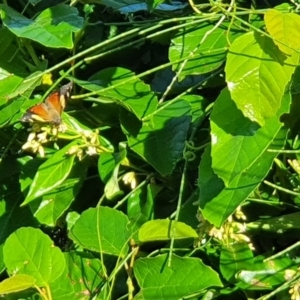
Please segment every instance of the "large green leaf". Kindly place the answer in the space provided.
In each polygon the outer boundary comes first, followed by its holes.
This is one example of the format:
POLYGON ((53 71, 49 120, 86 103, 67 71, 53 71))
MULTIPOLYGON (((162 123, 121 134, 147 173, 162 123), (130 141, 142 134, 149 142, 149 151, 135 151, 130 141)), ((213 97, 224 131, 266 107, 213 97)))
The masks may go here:
POLYGON ((289 55, 293 54, 296 51, 300 49, 300 32, 298 29, 300 26, 300 15, 293 13, 283 13, 278 10, 274 9, 269 9, 265 14, 264 18, 267 29, 270 34, 274 39, 274 42, 278 47, 281 51, 289 55))
POLYGON ((1 17, 4 25, 18 37, 25 38, 35 41, 48 47, 59 48, 67 48, 71 49, 73 47, 72 32, 77 32, 83 27, 83 19, 79 16, 76 8, 61 4, 44 10, 34 21, 25 17, 6 5, 1 5, 0 7, 1 17))
POLYGON ((134 299, 139 300, 143 299, 152 300, 179 299, 190 294, 201 291, 209 287, 214 286, 222 287, 221 281, 217 273, 211 268, 203 264, 201 260, 197 258, 172 256, 171 260, 172 264, 170 268, 166 265, 167 255, 160 255, 154 258, 143 258, 136 261, 134 265, 134 273, 139 285, 141 289, 134 299))
POLYGON ((75 157, 75 155, 68 155, 67 153, 69 149, 73 146, 77 144, 77 141, 74 141, 55 153, 45 162, 40 166, 33 180, 26 198, 22 204, 25 205, 44 195, 60 185, 68 176, 72 168, 75 157))
POLYGON ((114 209, 107 207, 99 207, 97 208, 91 208, 83 212, 79 219, 75 223, 70 233, 70 238, 83 247, 93 251, 101 252, 118 256, 124 256, 128 250, 128 244, 130 236, 130 233, 127 227, 129 221, 126 215, 114 209))
POLYGON ((211 116, 212 136, 211 155, 209 146, 205 151, 201 161, 199 170, 200 208, 205 218, 210 222, 217 226, 221 226, 228 216, 242 203, 264 178, 268 172, 277 153, 267 151, 268 148, 281 149, 285 143, 286 131, 281 129, 282 125, 279 119, 281 115, 289 110, 290 100, 290 95, 286 94, 283 98, 282 102, 282 106, 275 117, 268 119, 263 127, 259 129, 255 124, 244 118, 231 99, 229 92, 225 89, 218 98, 215 104, 213 112, 211 116), (235 116, 234 122, 228 117, 228 116, 235 116))
POLYGON ((138 78, 136 76, 133 72, 123 68, 107 68, 91 76, 87 84, 82 83, 81 85, 86 88, 93 91, 97 91, 100 97, 99 101, 104 101, 100 99, 104 96, 104 99, 108 98, 135 114, 140 119, 145 117, 156 109, 157 103, 157 98, 148 85, 138 78), (106 87, 113 87, 107 90, 102 91, 100 90, 106 87))
POLYGON ((127 135, 129 147, 141 156, 159 172, 164 175, 170 174, 173 170, 177 161, 182 157, 184 147, 187 136, 187 132, 191 121, 191 108, 188 102, 183 100, 179 100, 170 104, 167 103, 159 107, 159 108, 150 119, 142 123, 142 126, 139 131, 138 125, 133 122, 135 120, 130 120, 130 116, 125 114, 121 115, 122 128, 126 135, 127 135))
POLYGON ((281 105, 281 100, 284 93, 299 60, 298 54, 296 53, 289 57, 285 57, 278 49, 270 38, 250 32, 236 39, 231 46, 228 54, 225 69, 226 75, 226 79, 230 93, 237 106, 247 118, 263 126, 266 119, 273 117, 281 105))
POLYGON ((12 274, 26 274, 36 278, 36 285, 41 286, 47 285, 61 275, 65 267, 65 260, 63 254, 59 248, 53 246, 53 243, 50 238, 38 229, 28 227, 24 227, 17 230, 9 236, 5 243, 3 250, 5 264, 9 273, 12 274))

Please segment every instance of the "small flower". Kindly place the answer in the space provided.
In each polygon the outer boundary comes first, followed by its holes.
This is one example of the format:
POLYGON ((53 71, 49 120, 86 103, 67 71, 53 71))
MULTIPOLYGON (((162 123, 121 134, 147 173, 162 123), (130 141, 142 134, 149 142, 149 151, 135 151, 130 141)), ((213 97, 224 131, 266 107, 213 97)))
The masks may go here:
POLYGON ((27 142, 31 142, 31 141, 35 140, 36 136, 36 132, 32 132, 28 135, 27 142))
POLYGON ((37 138, 39 142, 44 143, 48 141, 47 138, 47 133, 45 130, 44 132, 37 134, 37 138))
POLYGON ((45 152, 44 148, 40 145, 38 148, 38 150, 37 150, 41 157, 45 157, 45 152))
POLYGON ((86 153, 87 154, 91 156, 97 154, 97 150, 96 147, 92 146, 88 146, 88 150, 87 148, 86 153))
POLYGON ((76 154, 79 160, 81 161, 83 158, 83 150, 81 149, 79 149, 76 154))
POLYGON ((237 219, 240 220, 246 221, 246 219, 247 219, 245 215, 242 211, 240 205, 236 210, 234 214, 237 219))
POLYGON ((125 174, 122 179, 125 184, 130 184, 131 189, 134 189, 137 185, 136 174, 133 172, 129 172, 125 174))

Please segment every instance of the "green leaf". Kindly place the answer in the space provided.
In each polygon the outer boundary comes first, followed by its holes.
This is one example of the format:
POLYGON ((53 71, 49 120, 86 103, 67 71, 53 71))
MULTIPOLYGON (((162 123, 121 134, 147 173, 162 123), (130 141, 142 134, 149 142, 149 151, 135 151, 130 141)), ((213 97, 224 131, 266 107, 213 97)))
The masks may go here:
POLYGON ((58 247, 54 247, 51 239, 40 230, 38 229, 28 227, 24 227, 17 230, 9 236, 5 243, 3 250, 5 264, 9 273, 12 274, 26 274, 35 278, 37 286, 43 286, 47 285, 61 275, 65 267, 65 260, 62 252, 58 247))
POLYGON ((83 27, 83 19, 79 17, 77 9, 64 4, 60 4, 49 8, 45 10, 34 20, 28 19, 11 8, 5 5, 0 6, 1 17, 4 25, 17 36, 21 38, 26 38, 37 42, 47 47, 58 48, 66 48, 70 49, 73 47, 72 32, 77 32, 83 27))
POLYGON ((157 105, 157 98, 148 85, 142 81, 132 72, 126 69, 120 68, 107 68, 95 74, 91 77, 86 85, 82 84, 85 88, 93 91, 97 91, 101 102, 101 96, 105 98, 109 98, 126 109, 132 112, 140 119, 144 118, 155 110, 157 105), (113 87, 110 89, 102 91, 100 90, 106 87, 113 87))
POLYGON ((294 13, 283 13, 278 10, 274 9, 268 9, 264 16, 266 27, 270 35, 274 38, 274 42, 278 47, 281 51, 288 55, 292 54, 296 51, 300 49, 300 33, 298 29, 300 26, 300 16, 294 13))
POLYGON ((91 296, 99 293, 99 286, 104 283, 103 269, 101 261, 90 254, 81 252, 70 251, 70 252, 65 253, 66 267, 62 275, 49 285, 51 289, 53 299, 63 299, 61 300, 70 299, 76 299, 80 297, 79 299, 86 300, 91 299, 91 296))
POLYGON ((115 156, 113 153, 102 153, 99 158, 98 161, 98 171, 101 179, 105 184, 111 176, 111 175, 116 165, 115 156))
POLYGON ((35 201, 30 203, 30 207, 36 218, 40 223, 45 224, 49 226, 55 226, 58 220, 70 206, 74 200, 80 189, 82 185, 83 181, 86 176, 86 167, 80 161, 74 165, 70 174, 66 180, 60 185, 52 191, 48 193, 43 196, 41 202, 35 201))
POLYGON ((164 175, 171 174, 178 160, 182 157, 188 130, 191 120, 191 107, 186 101, 178 100, 178 101, 162 105, 153 115, 148 121, 143 122, 140 131, 127 114, 121 115, 122 128, 126 135, 127 135, 129 147, 142 157, 159 172, 164 175))
POLYGON ((233 245, 223 246, 221 250, 220 261, 220 269, 223 276, 227 281, 231 282, 235 282, 235 275, 242 270, 249 268, 253 263, 253 254, 249 247, 249 245, 245 243, 238 243, 233 245))
POLYGON ((133 192, 130 196, 127 201, 127 214, 131 224, 133 231, 141 227, 141 225, 148 221, 151 217, 153 213, 154 199, 158 192, 161 191, 162 187, 158 185, 154 184, 148 184, 147 186, 143 186, 139 189, 133 192))
MULTIPOLYGON (((36 103, 29 98, 33 90, 40 82, 40 80, 27 78, 28 82, 24 83, 24 79, 15 75, 8 74, 6 76, 5 72, 0 69, 3 75, 0 79, 0 104, 2 108, 0 112, 0 126, 2 127, 9 122, 13 123, 18 121, 25 110, 36 103), (17 97, 17 99, 12 100, 10 99, 17 97)), ((32 75, 33 76, 39 74, 37 72, 32 75)))
POLYGON ((205 40, 200 44, 201 41, 208 32, 208 31, 213 29, 214 25, 208 22, 204 22, 199 25, 192 26, 188 28, 185 27, 177 32, 175 38, 172 39, 172 43, 169 49, 169 58, 172 63, 173 61, 173 70, 177 72, 180 68, 183 62, 178 63, 178 59, 189 58, 179 76, 181 81, 185 76, 202 74, 210 72, 220 67, 225 61, 227 50, 227 43, 226 32, 227 28, 218 27, 209 34, 207 36, 205 40))
POLYGON ((225 88, 218 98, 215 104, 213 112, 211 116, 212 136, 212 150, 208 146, 203 155, 199 170, 200 208, 205 218, 217 227, 221 226, 222 224, 261 182, 268 172, 277 153, 271 152, 267 152, 268 148, 277 149, 281 149, 285 143, 286 135, 286 130, 281 130, 282 124, 279 119, 281 115, 289 110, 290 100, 290 95, 284 95, 282 102, 282 106, 275 117, 268 119, 262 128, 257 129, 257 126, 242 116, 240 112, 236 107, 230 97, 229 92, 225 88), (228 119, 228 115, 236 117, 228 119))
POLYGON ((99 207, 97 208, 91 208, 83 212, 79 219, 75 223, 70 233, 70 238, 83 247, 90 250, 123 257, 128 251, 128 244, 130 236, 130 232, 127 228, 129 220, 126 215, 114 209, 107 207, 99 207))
POLYGON ((34 277, 24 274, 19 274, 12 277, 8 278, 4 280, 0 283, 0 294, 3 294, 12 293, 28 289, 28 288, 33 287, 36 281, 34 277))
POLYGON ((40 166, 34 178, 29 191, 22 205, 25 205, 44 195, 60 185, 68 176, 71 171, 75 157, 74 155, 68 155, 67 153, 71 147, 77 144, 77 140, 72 142, 54 154, 45 162, 40 166))
POLYGON ((138 236, 140 242, 145 242, 163 240, 176 239, 193 238, 197 238, 198 236, 197 232, 188 225, 181 222, 164 219, 162 220, 152 220, 147 222, 139 229, 138 236))
POLYGON ((9 76, 13 74, 18 77, 21 78, 27 77, 29 74, 27 66, 25 62, 27 57, 17 48, 19 47, 17 43, 14 43, 15 36, 6 28, 0 28, 0 44, 2 45, 0 51, 0 66, 2 73, 1 79, 3 80, 3 76, 6 72, 7 76, 9 76))
POLYGON ((273 117, 281 105, 281 100, 286 88, 299 61, 298 53, 296 53, 290 57, 285 57, 278 49, 270 38, 250 32, 236 39, 231 46, 227 58, 225 69, 226 75, 226 79, 230 93, 238 108, 243 112, 244 116, 255 122, 263 126, 266 119, 273 117))
POLYGON ((139 285, 141 289, 139 293, 136 295, 135 299, 159 300, 174 299, 178 299, 203 290, 210 287, 215 286, 221 287, 222 285, 221 281, 217 273, 211 268, 203 264, 201 260, 197 258, 180 257, 173 255, 171 260, 172 264, 170 268, 166 266, 167 255, 160 255, 153 258, 143 258, 136 261, 134 265, 134 273, 139 285))

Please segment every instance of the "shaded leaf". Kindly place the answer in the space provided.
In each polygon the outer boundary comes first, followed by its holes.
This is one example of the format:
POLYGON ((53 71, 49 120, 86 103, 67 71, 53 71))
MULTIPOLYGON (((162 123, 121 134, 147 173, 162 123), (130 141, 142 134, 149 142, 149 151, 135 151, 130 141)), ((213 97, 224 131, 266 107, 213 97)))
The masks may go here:
POLYGON ((77 32, 83 27, 83 19, 79 17, 77 9, 75 7, 71 7, 67 5, 60 4, 49 8, 45 10, 34 20, 29 19, 25 17, 6 5, 1 5, 1 17, 5 26, 18 37, 26 38, 37 42, 49 47, 58 48, 62 47, 71 49, 73 47, 72 32, 77 32))
POLYGON ((163 175, 171 174, 178 160, 182 157, 188 130, 191 120, 191 106, 185 101, 179 100, 175 102, 162 105, 153 115, 148 121, 144 121, 141 128, 137 134, 136 132, 137 128, 132 126, 132 121, 130 120, 128 115, 123 114, 121 117, 122 126, 123 130, 127 136, 129 147, 142 157, 163 175))
POLYGON ((176 33, 176 37, 172 39, 172 43, 169 49, 169 58, 172 63, 173 61, 173 70, 177 71, 180 69, 183 62, 176 62, 180 59, 188 58, 187 62, 183 68, 179 76, 181 81, 186 75, 196 75, 208 73, 220 67, 226 59, 227 47, 226 28, 218 27, 209 34, 207 35, 208 32, 214 28, 214 24, 208 22, 204 22, 199 25, 181 29, 176 33), (207 36, 201 45, 200 43, 206 34, 207 36))

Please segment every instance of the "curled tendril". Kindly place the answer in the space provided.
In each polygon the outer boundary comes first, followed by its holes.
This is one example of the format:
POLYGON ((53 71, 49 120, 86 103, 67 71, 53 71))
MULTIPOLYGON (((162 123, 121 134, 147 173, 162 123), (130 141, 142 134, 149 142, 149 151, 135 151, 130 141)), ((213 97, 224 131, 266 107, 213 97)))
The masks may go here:
POLYGON ((184 154, 183 155, 185 160, 190 161, 191 161, 195 160, 196 156, 194 153, 195 152, 189 151, 184 151, 184 154))

